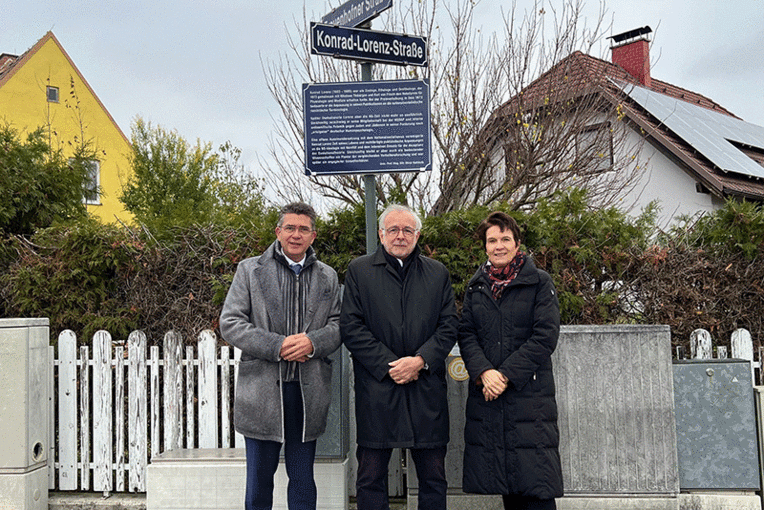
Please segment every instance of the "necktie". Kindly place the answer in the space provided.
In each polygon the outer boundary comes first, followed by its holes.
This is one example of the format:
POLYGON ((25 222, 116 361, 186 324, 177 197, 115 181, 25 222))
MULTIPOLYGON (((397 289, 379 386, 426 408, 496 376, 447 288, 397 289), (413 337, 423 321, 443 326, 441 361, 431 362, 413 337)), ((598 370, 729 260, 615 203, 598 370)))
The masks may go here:
POLYGON ((298 275, 299 275, 300 272, 302 268, 303 267, 299 264, 290 264, 290 267, 295 274, 298 275))

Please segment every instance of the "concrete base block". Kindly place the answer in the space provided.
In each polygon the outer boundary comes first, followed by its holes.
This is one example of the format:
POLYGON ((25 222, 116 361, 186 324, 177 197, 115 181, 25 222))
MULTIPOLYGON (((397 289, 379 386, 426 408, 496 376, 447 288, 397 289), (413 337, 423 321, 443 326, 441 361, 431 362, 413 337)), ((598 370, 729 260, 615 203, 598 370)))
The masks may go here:
MULTIPOLYGON (((666 496, 650 497, 641 496, 619 497, 597 497, 567 496, 556 500, 558 510, 696 510, 689 508, 680 508, 680 501, 675 497, 666 496)), ((448 510, 503 510, 502 500, 500 496, 490 496, 466 494, 448 494, 448 510)), ((417 508, 417 494, 409 494, 407 501, 407 510, 413 510, 417 508)), ((738 509, 738 507, 727 507, 723 510, 738 509)), ((748 507, 741 507, 740 510, 748 510, 748 507)), ((705 507, 699 507, 698 510, 705 510, 705 507)))
MULTIPOLYGON (((146 510, 226 510, 243 507, 245 493, 246 469, 244 449, 196 449, 165 452, 154 458, 147 468, 147 481, 146 510)), ((314 469, 318 495, 317 508, 324 510, 348 510, 347 460, 328 460, 318 459, 314 469)), ((277 470, 274 481, 273 510, 287 510, 287 491, 288 479, 283 460, 277 470)))
MULTIPOLYGON (((558 510, 762 510, 762 504, 761 497, 754 493, 702 493, 680 494, 676 497, 666 496, 630 496, 626 497, 606 496, 597 497, 589 496, 567 496, 556 500, 558 510)), ((503 510, 501 496, 491 496, 462 494, 448 494, 448 510, 503 510)), ((417 506, 417 495, 414 491, 407 497, 407 510, 415 510, 417 506)))
POLYGON ((760 496, 754 493, 688 493, 679 495, 679 510, 762 510, 762 501, 760 496))
POLYGON ((638 496, 620 497, 614 496, 596 497, 568 496, 557 500, 557 506, 558 510, 679 510, 679 502, 676 497, 664 496, 638 496))
POLYGON ((28 472, 16 473, 0 472, 0 509, 5 510, 48 510, 48 468, 44 466, 28 472))

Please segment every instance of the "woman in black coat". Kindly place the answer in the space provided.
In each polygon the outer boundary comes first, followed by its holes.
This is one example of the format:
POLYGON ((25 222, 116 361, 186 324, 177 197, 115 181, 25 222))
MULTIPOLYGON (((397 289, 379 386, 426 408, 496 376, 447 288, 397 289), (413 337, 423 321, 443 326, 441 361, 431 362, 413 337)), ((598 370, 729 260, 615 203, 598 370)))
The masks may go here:
POLYGON ((520 230, 514 219, 503 212, 493 212, 478 226, 478 234, 485 246, 488 258, 468 283, 459 331, 459 347, 470 377, 466 411, 463 489, 467 493, 502 494, 505 509, 556 509, 554 498, 564 495, 558 444, 559 436, 551 355, 556 346, 559 333, 559 302, 549 274, 536 268, 531 258, 519 250, 520 230))

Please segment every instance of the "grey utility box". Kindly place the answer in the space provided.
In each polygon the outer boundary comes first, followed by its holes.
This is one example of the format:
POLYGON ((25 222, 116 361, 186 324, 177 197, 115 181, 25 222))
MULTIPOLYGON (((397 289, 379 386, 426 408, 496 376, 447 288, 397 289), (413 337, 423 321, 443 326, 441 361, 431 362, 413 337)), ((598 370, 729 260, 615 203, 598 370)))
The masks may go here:
POLYGON ((340 459, 347 456, 349 449, 349 415, 351 411, 349 408, 350 366, 349 353, 343 344, 329 358, 332 363, 332 377, 331 388, 332 396, 325 433, 318 438, 316 448, 316 457, 320 459, 340 459))
POLYGON ((19 510, 48 510, 48 478, 47 461, 49 430, 49 397, 48 392, 49 366, 48 357, 49 335, 49 319, 0 319, 0 438, 2 442, 0 449, 0 508, 19 510))
POLYGON ((680 488, 684 490, 759 490, 760 486, 757 432, 750 364, 747 360, 726 359, 722 360, 676 360, 673 365, 674 379, 675 409, 677 427, 680 488))

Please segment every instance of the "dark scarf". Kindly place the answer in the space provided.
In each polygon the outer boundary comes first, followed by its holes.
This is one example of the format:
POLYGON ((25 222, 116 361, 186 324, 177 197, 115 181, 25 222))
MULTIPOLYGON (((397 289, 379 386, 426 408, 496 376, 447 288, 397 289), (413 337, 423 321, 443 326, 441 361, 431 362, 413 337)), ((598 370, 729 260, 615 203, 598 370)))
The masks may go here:
POLYGON ((383 253, 388 264, 396 270, 402 280, 405 278, 411 265, 420 253, 421 252, 417 244, 413 251, 407 258, 403 260, 403 264, 401 264, 397 258, 387 252, 384 246, 379 246, 383 253))
POLYGON ((498 300, 507 286, 514 280, 519 273, 525 262, 526 256, 524 252, 519 251, 508 265, 502 268, 498 268, 486 262, 482 267, 483 272, 488 278, 491 284, 491 289, 494 299, 498 300))

